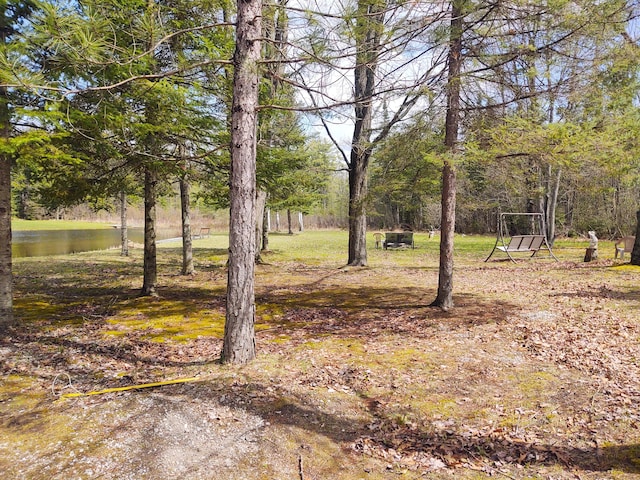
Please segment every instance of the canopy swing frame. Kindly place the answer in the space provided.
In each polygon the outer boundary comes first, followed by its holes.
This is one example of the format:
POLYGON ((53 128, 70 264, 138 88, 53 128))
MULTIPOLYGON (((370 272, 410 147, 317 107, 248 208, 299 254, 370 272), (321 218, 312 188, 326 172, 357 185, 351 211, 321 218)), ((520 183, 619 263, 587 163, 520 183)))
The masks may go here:
POLYGON ((549 256, 558 261, 552 250, 547 238, 545 220, 543 213, 529 213, 503 212, 498 214, 497 221, 498 222, 496 241, 490 254, 485 260, 486 263, 492 256, 496 250, 504 251, 513 263, 517 263, 511 254, 513 252, 532 252, 529 258, 533 258, 541 249, 545 249, 549 252, 549 256), (515 236, 506 235, 512 239, 508 244, 505 241, 506 227, 505 222, 505 216, 524 216, 531 217, 539 222, 540 235, 522 235, 515 236), (514 241, 516 239, 515 245, 511 245, 514 241))

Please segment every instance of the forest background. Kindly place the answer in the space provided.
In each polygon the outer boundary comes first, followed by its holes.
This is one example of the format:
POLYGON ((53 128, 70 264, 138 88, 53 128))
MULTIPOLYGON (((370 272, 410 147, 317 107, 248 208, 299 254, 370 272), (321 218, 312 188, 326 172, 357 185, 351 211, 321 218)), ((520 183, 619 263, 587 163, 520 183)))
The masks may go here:
MULTIPOLYGON (((142 199, 142 179, 136 179, 144 164, 143 138, 156 138, 156 160, 163 166, 161 194, 186 171, 197 188, 197 201, 215 208, 227 206, 229 156, 226 152, 233 32, 228 23, 234 14, 233 5, 222 2, 196 3, 113 2, 49 3, 9 2, 3 9, 3 98, 7 154, 14 157, 12 207, 18 218, 58 217, 78 202, 97 208, 113 208, 121 190, 142 199), (153 118, 149 114, 150 101, 156 102, 153 118)), ((465 69, 461 78, 463 107, 458 171, 459 191, 456 230, 465 234, 495 231, 495 211, 545 211, 561 235, 577 235, 593 229, 602 237, 633 233, 639 196, 637 74, 635 4, 620 2, 554 2, 547 5, 477 6, 465 3, 465 69)), ((352 66, 359 26, 356 5, 339 3, 320 11, 291 1, 265 5, 264 56, 260 117, 258 177, 268 195, 267 205, 274 210, 290 209, 321 215, 323 226, 345 226, 349 192, 342 154, 348 156, 354 124, 352 66), (318 140, 323 123, 336 146, 318 140)), ((373 134, 389 126, 387 134, 372 147, 367 204, 367 225, 383 229, 405 224, 420 230, 440 227, 440 180, 446 99, 440 83, 446 71, 441 52, 448 46, 447 5, 427 2, 389 3, 381 45, 387 50, 376 52, 373 134), (393 113, 410 94, 414 106, 396 119, 393 113)), ((377 2, 361 2, 370 9, 377 2)))

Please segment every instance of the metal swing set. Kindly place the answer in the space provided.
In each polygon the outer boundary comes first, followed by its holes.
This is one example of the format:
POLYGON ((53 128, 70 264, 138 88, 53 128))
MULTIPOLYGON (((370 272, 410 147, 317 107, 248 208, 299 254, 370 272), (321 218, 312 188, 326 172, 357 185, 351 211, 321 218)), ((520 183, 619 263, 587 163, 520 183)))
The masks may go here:
POLYGON ((545 249, 549 252, 549 256, 558 261, 553 252, 549 244, 546 234, 546 229, 544 217, 542 213, 498 213, 498 220, 497 237, 492 251, 485 260, 486 263, 497 250, 504 252, 512 262, 517 263, 512 254, 523 253, 532 253, 528 258, 533 258, 539 251, 545 249), (510 235, 506 225, 506 217, 530 217, 533 232, 537 226, 538 233, 523 235, 510 235), (508 243, 505 238, 509 238, 508 243))

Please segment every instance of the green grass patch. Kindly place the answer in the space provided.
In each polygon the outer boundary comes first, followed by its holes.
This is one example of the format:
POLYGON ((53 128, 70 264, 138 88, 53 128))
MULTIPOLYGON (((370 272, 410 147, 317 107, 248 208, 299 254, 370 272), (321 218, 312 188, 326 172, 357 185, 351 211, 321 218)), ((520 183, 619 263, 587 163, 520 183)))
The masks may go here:
POLYGON ((109 229, 113 228, 113 225, 102 223, 83 221, 57 220, 34 220, 12 219, 12 230, 17 231, 55 230, 78 230, 101 229, 109 229))

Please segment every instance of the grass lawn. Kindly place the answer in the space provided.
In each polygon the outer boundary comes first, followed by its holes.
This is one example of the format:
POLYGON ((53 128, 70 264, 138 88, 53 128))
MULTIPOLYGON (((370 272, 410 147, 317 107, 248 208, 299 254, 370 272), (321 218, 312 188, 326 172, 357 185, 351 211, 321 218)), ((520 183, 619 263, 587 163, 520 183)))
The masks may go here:
POLYGON ((601 242, 598 261, 582 263, 587 241, 557 241, 554 251, 560 261, 543 258, 512 263, 497 254, 485 264, 496 238, 477 236, 456 236, 454 309, 444 312, 429 306, 437 291, 439 240, 415 233, 416 249, 376 250, 370 233, 367 268, 346 268, 347 233, 336 231, 309 231, 295 235, 271 234, 270 247, 256 273, 256 340, 258 359, 243 367, 218 364, 224 330, 227 235, 220 232, 194 242, 197 274, 180 277, 180 242, 159 243, 159 298, 138 298, 142 280, 142 251, 134 248, 129 258, 120 257, 118 250, 15 260, 15 313, 21 324, 0 337, 0 468, 6 478, 43 479, 81 478, 342 480, 415 479, 640 479, 640 268, 613 261, 613 242, 601 242), (172 380, 185 380, 175 384, 145 388, 127 388, 172 380), (64 394, 98 392, 65 399, 64 394))
POLYGON ((52 220, 31 220, 15 219, 12 219, 12 230, 16 231, 29 230, 54 230, 93 229, 106 229, 113 228, 113 226, 109 224, 85 221, 52 220))

